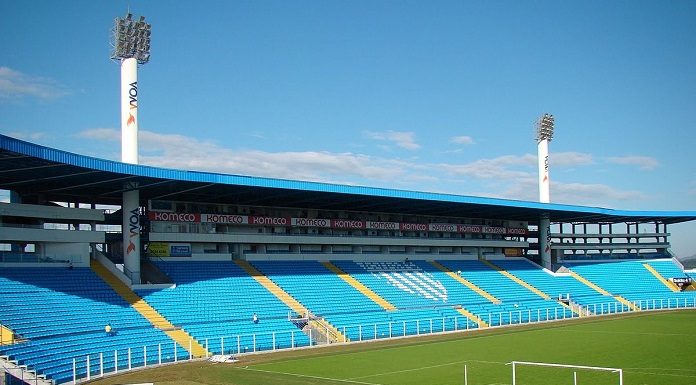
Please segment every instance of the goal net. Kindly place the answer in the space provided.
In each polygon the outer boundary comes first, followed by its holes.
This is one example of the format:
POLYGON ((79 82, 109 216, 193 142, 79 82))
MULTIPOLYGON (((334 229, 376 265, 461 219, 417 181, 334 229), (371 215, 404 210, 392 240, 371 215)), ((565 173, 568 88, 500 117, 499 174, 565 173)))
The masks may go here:
POLYGON ((615 368, 586 366, 535 362, 514 361, 509 364, 512 366, 512 385, 604 385, 623 385, 623 369, 615 368))

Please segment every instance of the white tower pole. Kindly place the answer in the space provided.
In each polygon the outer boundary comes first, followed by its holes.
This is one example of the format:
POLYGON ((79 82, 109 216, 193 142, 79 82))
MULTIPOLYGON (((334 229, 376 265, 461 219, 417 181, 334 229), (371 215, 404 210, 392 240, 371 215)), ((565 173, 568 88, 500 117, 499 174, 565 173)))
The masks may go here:
MULTIPOLYGON (((554 116, 549 114, 544 114, 539 120, 537 124, 538 157, 539 183, 539 201, 543 203, 550 203, 550 198, 549 158, 548 143, 553 139, 554 129, 554 116)), ((539 226, 539 243, 540 249, 541 265, 546 268, 551 270, 552 266, 550 220, 548 213, 544 213, 540 215, 539 226)))
MULTIPOLYGON (((121 95, 122 163, 138 164, 138 113, 137 60, 133 57, 121 59, 121 95)), ((140 284, 140 206, 139 191, 137 182, 124 184, 124 191, 122 195, 122 225, 123 243, 124 271, 133 284, 140 284)))
MULTIPOLYGON (((144 64, 149 61, 150 53, 150 37, 151 27, 141 15, 138 21, 134 19, 132 14, 128 13, 126 17, 116 18, 113 31, 112 53, 111 58, 115 60, 120 60, 121 68, 121 106, 122 150, 121 158, 123 163, 138 164, 138 110, 139 106, 137 69, 139 64, 144 64)), ((140 205, 139 186, 137 181, 131 181, 124 184, 124 191, 122 197, 122 223, 124 270, 133 284, 140 284, 140 205)))
POLYGON ((122 59, 121 64, 121 125, 122 133, 121 160, 125 163, 138 164, 138 106, 137 67, 137 58, 130 57, 122 59))
POLYGON ((544 139, 538 142, 538 162, 539 194, 539 201, 543 203, 550 203, 550 191, 549 168, 549 158, 548 149, 549 139, 544 139))

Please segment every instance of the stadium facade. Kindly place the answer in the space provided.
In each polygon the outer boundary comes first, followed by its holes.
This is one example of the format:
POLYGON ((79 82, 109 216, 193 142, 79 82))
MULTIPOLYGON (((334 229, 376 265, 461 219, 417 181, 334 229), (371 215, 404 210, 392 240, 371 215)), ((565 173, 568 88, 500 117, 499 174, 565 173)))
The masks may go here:
POLYGON ((696 211, 633 211, 300 181, 157 168, 83 156, 0 135, 0 189, 11 190, 11 202, 0 204, 1 254, 0 292, 8 304, 0 313, 1 334, 11 336, 11 345, 3 345, 4 363, 29 366, 36 380, 65 382, 88 378, 95 373, 95 360, 118 372, 127 353, 129 369, 133 341, 146 341, 139 364, 206 355, 213 352, 236 354, 403 335, 452 331, 657 308, 696 306, 690 279, 671 259, 668 225, 695 220, 696 211), (29 298, 36 293, 38 303, 53 304, 68 314, 87 314, 103 311, 104 316, 70 321, 62 330, 44 330, 41 319, 34 324, 22 315, 39 306, 29 298), (540 218, 551 219, 551 261, 540 268, 538 233, 540 218), (123 200, 131 191, 138 190, 137 208, 123 211, 123 200), (49 357, 35 354, 67 346, 72 350, 49 357), (134 262, 123 259, 133 246, 143 256, 134 262), (636 282, 652 280, 650 286, 638 287, 636 282), (140 246, 128 242, 134 236, 140 237, 140 246), (101 325, 106 323, 108 337, 102 336, 101 325))
POLYGON ((552 246, 554 267, 564 260, 670 257, 668 225, 696 219, 696 212, 632 211, 376 188, 165 169, 81 156, 0 135, 2 163, 1 188, 11 190, 14 204, 4 205, 3 222, 7 230, 2 240, 15 251, 31 250, 38 259, 51 258, 57 251, 75 256, 73 263, 86 264, 91 253, 98 250, 116 259, 122 257, 124 246, 114 236, 114 225, 125 229, 126 235, 136 233, 144 238, 141 254, 159 257, 214 257, 250 259, 268 258, 273 259, 335 259, 345 255, 398 259, 437 256, 441 258, 475 257, 480 259, 525 256, 538 262, 538 226, 541 215, 548 215, 553 223, 552 246), (60 230, 32 228, 50 222, 81 230, 59 240, 41 234, 60 230), (138 210, 121 215, 123 191, 139 189, 140 201, 138 210), (105 205, 114 207, 110 214, 98 208, 105 205), (10 227, 14 221, 30 227, 10 227), (54 202, 64 202, 63 209, 54 202))

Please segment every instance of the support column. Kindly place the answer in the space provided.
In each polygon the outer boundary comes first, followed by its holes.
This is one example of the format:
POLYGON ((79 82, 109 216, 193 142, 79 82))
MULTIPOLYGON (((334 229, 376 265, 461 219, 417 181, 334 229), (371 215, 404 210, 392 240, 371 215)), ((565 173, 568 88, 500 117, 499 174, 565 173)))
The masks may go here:
POLYGON ((541 265, 545 268, 552 270, 551 245, 550 219, 548 214, 542 214, 540 218, 539 227, 539 243, 540 249, 539 251, 541 259, 541 265))
POLYGON ((123 193, 123 200, 122 211, 123 219, 122 223, 123 243, 124 250, 123 254, 124 260, 124 272, 131 280, 132 284, 140 284, 140 211, 138 183, 130 183, 125 186, 128 190, 123 193))

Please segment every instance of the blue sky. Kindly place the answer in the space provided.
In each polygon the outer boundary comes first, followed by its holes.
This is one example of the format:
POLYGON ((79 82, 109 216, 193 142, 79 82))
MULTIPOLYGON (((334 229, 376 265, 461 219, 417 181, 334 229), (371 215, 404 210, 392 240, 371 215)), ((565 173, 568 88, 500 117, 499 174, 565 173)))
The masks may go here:
MULTIPOLYGON (((114 18, 128 9, 152 23, 152 59, 139 70, 140 163, 157 166, 526 200, 538 200, 534 122, 545 111, 556 116, 556 135, 551 144, 551 202, 642 210, 696 210, 696 30, 694 1, 485 1, 197 1, 34 1, 0 0, 0 133, 69 151, 120 160, 119 65, 109 60, 109 37, 114 18)), ((681 255, 696 254, 696 224, 671 226, 673 250, 681 255)))

